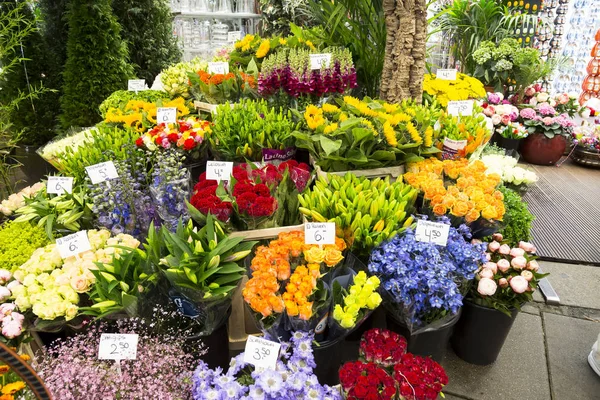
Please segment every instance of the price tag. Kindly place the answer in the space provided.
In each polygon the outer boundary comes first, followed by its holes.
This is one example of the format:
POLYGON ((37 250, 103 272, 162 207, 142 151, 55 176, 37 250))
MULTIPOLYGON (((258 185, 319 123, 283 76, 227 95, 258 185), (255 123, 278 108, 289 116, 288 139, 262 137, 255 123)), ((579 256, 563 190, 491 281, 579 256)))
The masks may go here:
POLYGON ((72 189, 74 177, 65 177, 49 176, 47 184, 47 193, 52 194, 63 194, 63 192, 72 193, 72 189))
POLYGON ((438 69, 436 73, 436 75, 437 79, 444 80, 450 80, 455 81, 457 78, 457 70, 455 69, 438 69))
POLYGON ((324 68, 329 68, 331 60, 332 54, 330 53, 324 53, 322 54, 311 54, 310 56, 311 68, 312 70, 321 69, 322 66, 326 67, 324 68))
POLYGON ((256 367, 275 369, 278 358, 281 344, 253 336, 248 336, 245 349, 244 358, 245 363, 253 364, 256 367))
POLYGON ((228 40, 226 40, 230 43, 234 43, 239 40, 240 40, 242 36, 242 32, 240 31, 230 31, 232 32, 228 32, 228 40))
POLYGON ((101 163, 86 167, 86 171, 92 182, 92 184, 96 184, 110 180, 118 178, 118 173, 114 164, 111 160, 107 162, 101 163))
POLYGON ((416 241, 432 243, 443 246, 446 246, 449 232, 450 225, 446 224, 423 220, 418 220, 415 235, 416 241))
POLYGON ((56 244, 58 248, 60 254, 63 259, 91 250, 91 245, 88 238, 87 231, 79 231, 79 232, 60 238, 56 238, 56 244))
POLYGON ((335 224, 334 222, 326 222, 322 223, 305 223, 305 243, 307 244, 328 245, 335 244, 336 233, 335 224))
POLYGON ((229 73, 229 63, 227 62, 209 62, 208 65, 208 73, 213 74, 225 74, 229 73))
POLYGON ((145 80, 141 79, 130 79, 132 80, 128 80, 128 91, 133 91, 135 92, 142 91, 146 90, 145 80))
POLYGON ((137 358, 138 334, 102 334, 100 340, 98 355, 98 359, 118 360, 133 359, 137 358))
POLYGON ((177 108, 173 107, 166 108, 164 107, 160 107, 158 108, 157 109, 157 122, 158 124, 163 123, 176 123, 177 121, 177 108))
POLYGON ((449 101, 448 103, 447 110, 448 114, 455 116, 460 116, 458 115, 467 116, 471 116, 473 113, 473 100, 465 100, 461 101, 449 101))
POLYGON ((233 167, 233 162, 215 161, 208 161, 206 171, 206 179, 209 180, 225 181, 229 181, 232 175, 233 167))

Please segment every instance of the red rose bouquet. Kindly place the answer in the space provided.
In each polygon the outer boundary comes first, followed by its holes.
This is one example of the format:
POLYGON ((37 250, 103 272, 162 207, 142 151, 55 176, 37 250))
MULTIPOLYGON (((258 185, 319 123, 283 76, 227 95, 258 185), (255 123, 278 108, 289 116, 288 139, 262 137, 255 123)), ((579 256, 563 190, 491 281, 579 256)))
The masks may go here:
POLYGON ((407 349, 407 341, 403 336, 391 331, 383 329, 375 328, 364 333, 360 343, 359 354, 361 358, 368 362, 374 362, 385 367, 390 367, 399 362, 407 349))
POLYGON ((396 399, 397 389, 397 385, 393 378, 388 374, 386 370, 372 362, 366 363, 359 361, 345 363, 342 367, 339 373, 341 386, 345 393, 347 399, 363 399, 367 400, 392 399, 396 399))
POLYGON ((448 378, 443 368, 438 363, 427 357, 427 358, 416 356, 410 353, 405 353, 394 367, 393 377, 399 386, 400 398, 404 400, 436 400, 444 385, 448 385, 448 378))

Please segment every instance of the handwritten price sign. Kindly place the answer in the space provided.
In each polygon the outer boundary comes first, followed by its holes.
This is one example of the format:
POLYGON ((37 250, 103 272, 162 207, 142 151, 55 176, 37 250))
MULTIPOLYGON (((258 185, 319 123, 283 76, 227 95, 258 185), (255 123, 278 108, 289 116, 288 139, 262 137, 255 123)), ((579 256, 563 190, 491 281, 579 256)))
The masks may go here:
POLYGON ((311 54, 310 56, 311 68, 313 70, 321 69, 322 66, 326 67, 324 68, 329 68, 331 61, 332 54, 330 53, 324 53, 322 54, 311 54))
POLYGON ((455 69, 438 69, 436 73, 436 77, 441 80, 450 80, 455 81, 457 77, 457 70, 455 69))
POLYGON ((455 116, 471 116, 473 113, 473 100, 464 100, 462 101, 449 101, 448 103, 447 110, 448 114, 455 116))
POLYGON ((206 179, 210 180, 225 181, 229 181, 231 177, 233 168, 233 162, 209 161, 207 163, 206 175, 206 179))
POLYGON ((56 243, 60 254, 63 259, 79 254, 86 251, 91 250, 91 245, 88 238, 86 231, 79 231, 79 232, 60 238, 56 239, 56 243))
POLYGON ((114 164, 111 160, 107 162, 101 163, 86 167, 86 171, 92 182, 92 184, 96 184, 110 180, 115 179, 119 177, 118 173, 114 164))
POLYGON ((450 225, 430 221, 422 220, 418 220, 417 225, 415 236, 416 240, 421 242, 425 242, 432 243, 443 246, 446 246, 449 232, 450 225))
POLYGON ((229 63, 227 62, 209 62, 208 65, 208 73, 213 74, 225 74, 229 73, 229 63))
POLYGON ((136 359, 137 356, 138 334, 101 334, 98 356, 99 359, 117 360, 136 359))
POLYGON ((176 123, 177 121, 177 109, 173 107, 161 107, 157 109, 157 122, 160 123, 176 123))
POLYGON ((305 244, 328 245, 335 244, 336 231, 335 227, 335 223, 331 222, 331 223, 328 222, 324 223, 305 223, 305 244))
POLYGON ((242 35, 241 36, 241 31, 230 31, 232 32, 228 32, 228 42, 230 43, 234 43, 239 40, 241 39, 242 35))
POLYGON ((281 344, 253 336, 248 336, 245 349, 244 358, 244 362, 252 364, 256 367, 275 369, 278 358, 281 344))
POLYGON ((62 192, 72 193, 73 177, 63 177, 49 176, 47 184, 47 193, 52 194, 57 194, 59 195, 64 193, 62 192))
POLYGON ((142 91, 146 90, 145 80, 141 79, 130 79, 132 80, 128 80, 128 91, 133 91, 135 92, 142 91))

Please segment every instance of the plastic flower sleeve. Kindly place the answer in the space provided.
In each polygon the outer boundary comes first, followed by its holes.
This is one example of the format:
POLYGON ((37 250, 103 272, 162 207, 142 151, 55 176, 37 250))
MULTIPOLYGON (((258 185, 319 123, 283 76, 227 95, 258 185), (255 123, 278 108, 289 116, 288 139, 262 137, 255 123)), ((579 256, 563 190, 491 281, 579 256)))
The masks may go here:
POLYGON ((54 139, 38 149, 37 152, 42 158, 60 171, 61 169, 61 159, 68 153, 75 153, 79 147, 88 146, 93 143, 94 140, 91 132, 96 130, 95 126, 90 128, 84 128, 69 135, 54 139))
POLYGON ((301 315, 295 316, 290 316, 288 312, 288 320, 287 322, 289 326, 288 330, 310 332, 314 332, 317 340, 324 338, 324 333, 327 326, 327 321, 330 315, 330 306, 332 299, 330 287, 328 284, 322 281, 318 281, 316 289, 310 297, 312 297, 312 314, 310 318, 304 319, 301 315))

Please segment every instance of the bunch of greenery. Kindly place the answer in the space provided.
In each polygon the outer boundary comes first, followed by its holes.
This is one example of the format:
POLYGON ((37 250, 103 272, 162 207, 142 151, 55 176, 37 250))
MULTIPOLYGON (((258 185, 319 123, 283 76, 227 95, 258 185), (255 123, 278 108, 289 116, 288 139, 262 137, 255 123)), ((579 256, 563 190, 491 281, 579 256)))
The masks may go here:
POLYGON ((280 108, 270 107, 265 100, 246 100, 232 105, 228 103, 218 107, 213 119, 212 135, 209 140, 211 151, 223 160, 244 162, 245 160, 262 161, 263 156, 262 149, 274 149, 283 150, 293 146, 295 141, 291 133, 299 128, 300 124, 295 122, 291 111, 285 111, 280 108))
POLYGON ((312 22, 311 16, 303 12, 303 8, 306 6, 307 0, 258 0, 262 18, 262 32, 266 35, 289 35, 291 32, 290 27, 290 23, 300 26, 306 27, 310 27, 312 22))
POLYGON ((122 90, 118 90, 113 93, 103 101, 99 108, 101 114, 103 119, 106 118, 107 111, 111 108, 124 108, 130 100, 138 100, 146 102, 154 103, 162 99, 167 99, 170 97, 166 92, 154 90, 148 90, 137 92, 122 90))
POLYGON ((134 76, 133 68, 127 63, 128 55, 126 43, 121 40, 121 28, 112 11, 110 0, 99 0, 92 2, 81 0, 72 0, 68 11, 69 33, 67 48, 67 58, 63 76, 64 80, 64 92, 61 98, 61 105, 62 111, 61 120, 63 127, 76 126, 91 126, 100 121, 101 117, 97 110, 99 106, 112 92, 126 87, 128 79, 134 76))
POLYGON ((372 97, 377 97, 384 63, 386 40, 386 26, 382 0, 306 0, 306 6, 302 8, 304 13, 313 17, 314 22, 324 28, 320 33, 320 39, 328 46, 336 46, 349 48, 354 57, 354 63, 357 73, 358 89, 361 95, 372 97))
POLYGON ((43 228, 26 222, 7 221, 6 223, 0 226, 0 268, 12 271, 27 261, 35 250, 48 244, 49 240, 43 228))
POLYGON ((520 241, 530 242, 532 238, 530 232, 532 223, 535 218, 528 209, 527 203, 523 201, 520 195, 514 190, 502 186, 498 189, 504 194, 504 203, 506 211, 504 217, 504 227, 500 232, 503 236, 503 240, 507 242, 510 246, 518 246, 520 241))
POLYGON ((155 78, 163 69, 176 62, 181 58, 181 52, 172 33, 172 15, 168 0, 120 0, 112 2, 112 7, 117 18, 122 27, 121 37, 127 44, 130 60, 133 65, 135 75, 140 79, 144 79, 148 85, 152 85, 155 78))

